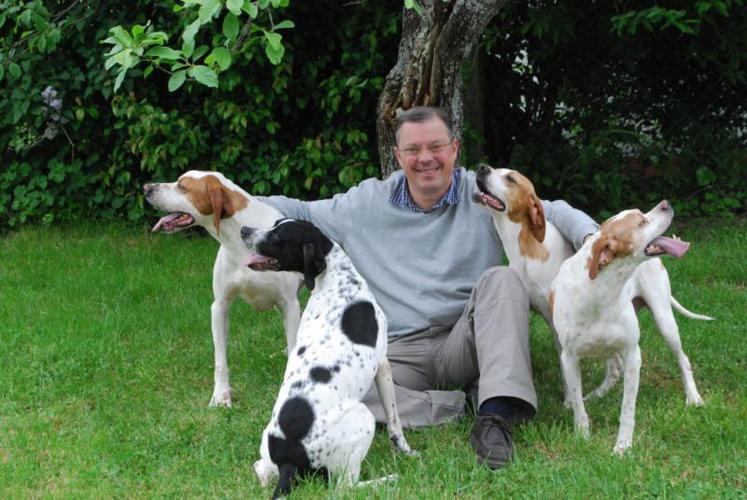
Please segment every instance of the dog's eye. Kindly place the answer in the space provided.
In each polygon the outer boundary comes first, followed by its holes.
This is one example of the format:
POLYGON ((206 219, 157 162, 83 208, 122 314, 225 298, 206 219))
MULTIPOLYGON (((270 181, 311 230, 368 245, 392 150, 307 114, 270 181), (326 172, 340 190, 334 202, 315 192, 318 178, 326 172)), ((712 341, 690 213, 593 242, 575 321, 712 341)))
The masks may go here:
POLYGON ((642 219, 640 223, 639 222, 639 227, 642 227, 646 225, 647 224, 647 220, 646 219, 642 219))
POLYGON ((507 181, 511 183, 516 184, 517 182, 514 177, 510 174, 507 174, 506 177, 507 181))
POLYGON ((187 190, 184 185, 180 182, 178 182, 176 188, 181 192, 186 192, 187 190))

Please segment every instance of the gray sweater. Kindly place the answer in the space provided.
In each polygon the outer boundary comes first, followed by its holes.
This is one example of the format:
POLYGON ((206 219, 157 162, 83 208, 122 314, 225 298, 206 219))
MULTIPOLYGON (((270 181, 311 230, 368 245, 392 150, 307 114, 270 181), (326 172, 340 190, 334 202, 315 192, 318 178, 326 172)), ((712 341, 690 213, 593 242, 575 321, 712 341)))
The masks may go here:
MULTIPOLYGON (((403 209, 389 202, 392 190, 403 174, 400 169, 384 180, 368 179, 347 191, 330 199, 306 202, 280 196, 258 198, 275 207, 288 217, 310 220, 346 251, 356 268, 367 281, 379 304, 387 315, 390 336, 399 336, 435 327, 452 327, 460 317, 474 285, 485 270, 502 263, 503 249, 488 212, 471 201, 475 186, 475 173, 463 169, 459 189, 461 200, 457 205, 448 205, 426 213, 403 209)), ((546 216, 575 247, 579 248, 587 234, 595 232, 598 226, 585 214, 562 201, 543 202, 546 216)))

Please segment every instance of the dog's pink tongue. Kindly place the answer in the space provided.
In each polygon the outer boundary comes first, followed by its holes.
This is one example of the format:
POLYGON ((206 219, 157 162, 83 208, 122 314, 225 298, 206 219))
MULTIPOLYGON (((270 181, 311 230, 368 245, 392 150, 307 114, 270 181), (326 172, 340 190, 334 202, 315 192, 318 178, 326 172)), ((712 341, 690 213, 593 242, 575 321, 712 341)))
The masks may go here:
POLYGON ((160 219, 155 225, 152 229, 152 232, 155 232, 159 230, 163 225, 173 221, 181 216, 181 214, 179 213, 173 213, 165 216, 160 219))
POLYGON ((661 236, 652 241, 652 244, 658 246, 667 253, 677 258, 681 258, 688 250, 690 246, 690 243, 684 241, 662 236, 661 236))
POLYGON ((251 254, 244 262, 244 267, 250 267, 254 265, 262 264, 271 260, 273 260, 269 257, 264 256, 257 254, 251 254))

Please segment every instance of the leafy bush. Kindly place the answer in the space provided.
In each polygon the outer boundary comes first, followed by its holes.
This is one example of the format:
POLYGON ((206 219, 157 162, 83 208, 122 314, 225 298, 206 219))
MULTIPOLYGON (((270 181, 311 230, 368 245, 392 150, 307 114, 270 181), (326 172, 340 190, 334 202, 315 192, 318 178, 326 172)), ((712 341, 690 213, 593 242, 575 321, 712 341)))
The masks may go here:
MULTIPOLYGON (((144 218, 141 184, 155 180, 171 180, 187 169, 219 170, 257 194, 279 193, 311 199, 330 195, 378 173, 375 127, 376 102, 385 77, 396 61, 401 0, 351 2, 267 0, 176 0, 117 2, 0 0, 0 229, 77 219, 144 218), (198 20, 200 25, 187 41, 183 35, 198 20), (111 28, 126 27, 127 36, 111 28)), ((744 214, 746 201, 747 81, 747 11, 742 0, 698 1, 681 8, 653 7, 647 2, 513 2, 506 5, 484 36, 482 123, 466 128, 465 139, 483 150, 466 158, 468 167, 480 159, 512 165, 529 173, 545 198, 561 197, 593 214, 652 203, 655 197, 669 197, 681 214, 744 214)))

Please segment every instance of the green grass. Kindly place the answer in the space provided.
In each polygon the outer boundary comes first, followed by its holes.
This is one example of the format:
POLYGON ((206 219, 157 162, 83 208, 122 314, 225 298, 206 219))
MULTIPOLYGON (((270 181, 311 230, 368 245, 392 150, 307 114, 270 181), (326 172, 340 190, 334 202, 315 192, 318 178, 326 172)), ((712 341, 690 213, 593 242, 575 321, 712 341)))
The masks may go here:
MULTIPOLYGON (((211 268, 217 245, 211 238, 151 235, 144 229, 101 225, 93 227, 29 228, 0 239, 0 497, 269 497, 271 491, 259 488, 251 467, 284 370, 284 337, 278 312, 256 313, 242 303, 233 306, 229 358, 236 404, 230 409, 207 408, 212 389, 213 348, 210 330, 211 268)), ((713 323, 678 318, 682 339, 706 407, 686 408, 677 364, 646 313, 642 315, 643 364, 633 450, 621 459, 612 455, 621 398, 621 383, 606 397, 587 406, 592 423, 592 438, 587 442, 573 435, 571 412, 563 408, 559 370, 549 331, 539 318, 532 317, 534 369, 541 408, 534 422, 516 431, 517 460, 510 468, 495 473, 477 466, 468 442, 470 419, 437 428, 406 431, 410 444, 423 453, 414 460, 392 454, 384 431, 379 431, 362 469, 363 480, 398 472, 400 480, 377 488, 333 491, 319 479, 307 480, 292 497, 416 498, 551 497, 745 497, 747 468, 747 220, 680 223, 674 230, 694 245, 684 260, 667 260, 676 297, 689 309, 717 317, 713 323)), ((602 366, 591 362, 583 365, 587 387, 602 379, 602 366)))

